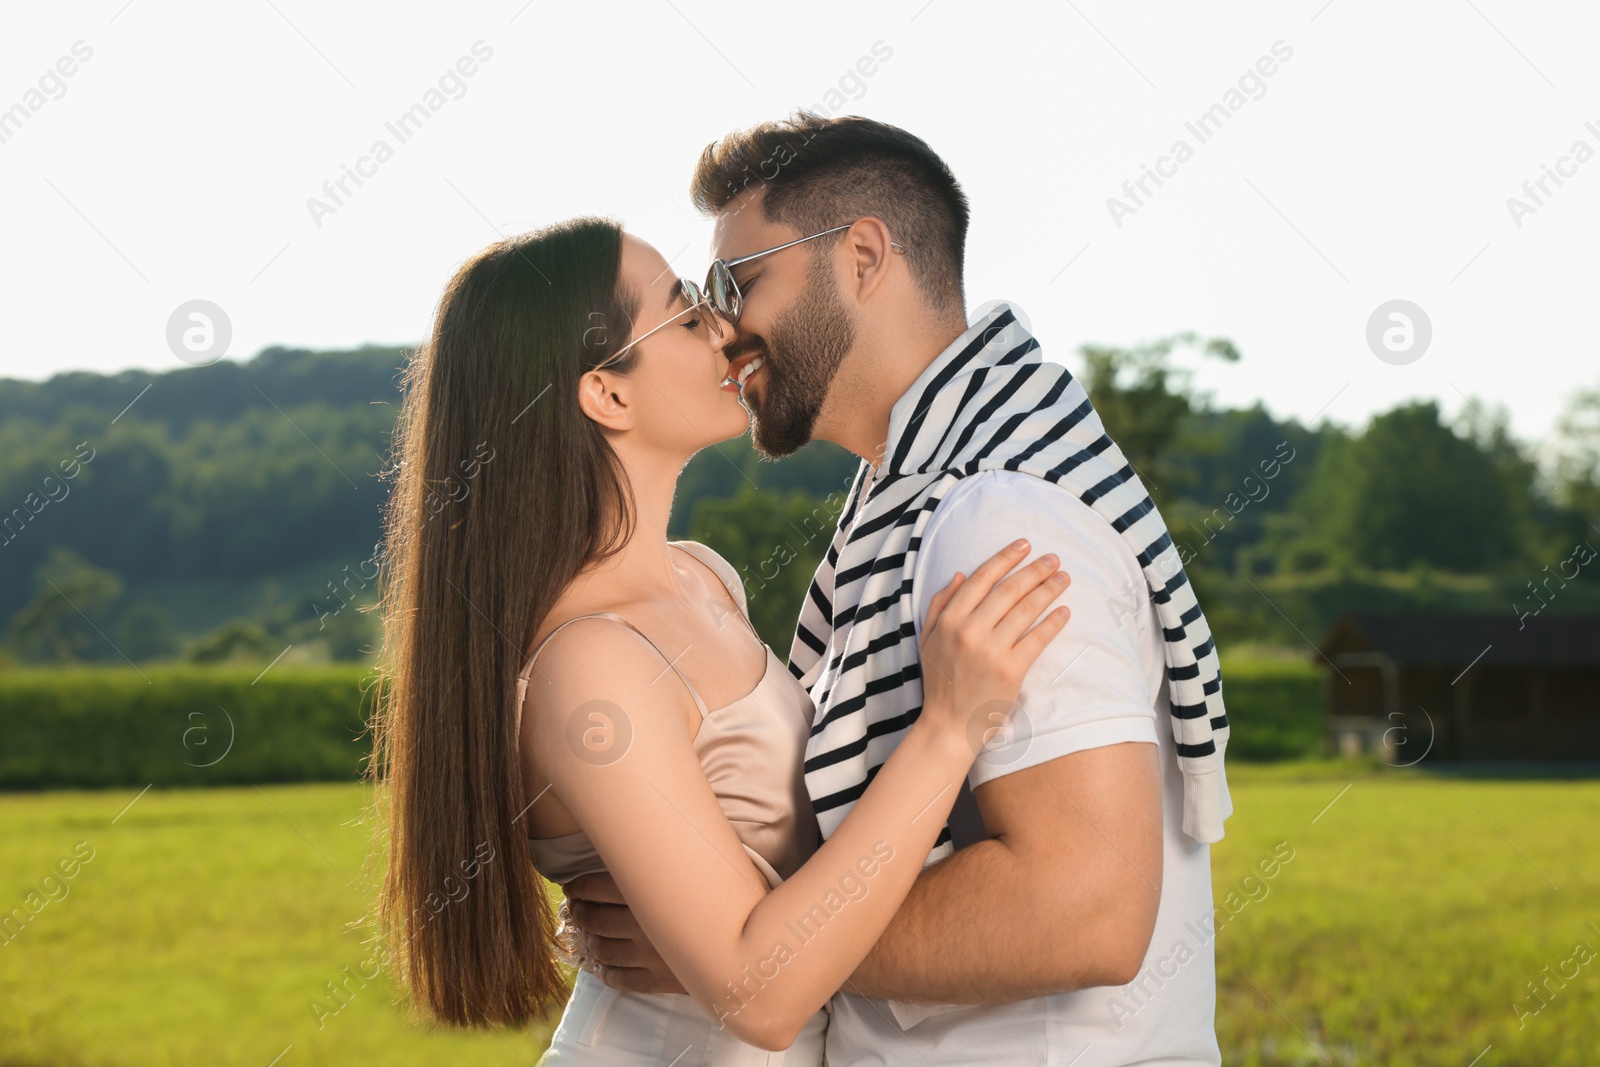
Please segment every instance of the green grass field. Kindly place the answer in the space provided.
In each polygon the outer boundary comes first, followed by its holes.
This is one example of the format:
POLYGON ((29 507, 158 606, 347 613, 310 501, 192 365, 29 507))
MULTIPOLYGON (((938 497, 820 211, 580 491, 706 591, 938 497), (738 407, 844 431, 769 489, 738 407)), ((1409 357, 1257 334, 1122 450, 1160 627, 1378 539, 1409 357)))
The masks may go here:
MULTIPOLYGON (((1579 942, 1600 951, 1600 782, 1442 778, 1406 770, 1326 763, 1231 767, 1236 809, 1227 838, 1212 849, 1218 905, 1235 907, 1217 937, 1219 1035, 1227 1064, 1446 1065, 1567 1067, 1600 1063, 1600 958, 1569 963, 1579 942), (1283 841, 1294 853, 1270 880, 1243 881, 1283 841), (1576 968, 1571 980, 1550 979, 1544 1008, 1519 1020, 1513 1005, 1536 1009, 1527 984, 1576 968)), ((407 1019, 383 976, 357 991, 336 1014, 319 1019, 313 1000, 334 1006, 323 987, 367 956, 358 933, 346 928, 367 906, 365 790, 353 784, 159 791, 121 790, 0 795, 0 909, 19 907, 82 841, 94 854, 0 951, 0 1067, 227 1064, 348 1064, 532 1063, 548 1032, 432 1033, 407 1019)))

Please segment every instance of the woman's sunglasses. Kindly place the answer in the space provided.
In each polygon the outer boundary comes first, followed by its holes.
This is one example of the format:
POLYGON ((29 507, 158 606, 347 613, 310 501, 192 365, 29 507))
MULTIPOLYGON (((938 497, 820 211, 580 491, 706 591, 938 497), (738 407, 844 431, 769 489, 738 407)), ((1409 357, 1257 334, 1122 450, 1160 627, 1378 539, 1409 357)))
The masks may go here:
POLYGON ((688 306, 685 310, 678 312, 665 321, 629 342, 593 370, 600 370, 620 359, 627 351, 660 330, 680 320, 683 315, 693 312, 697 308, 704 306, 707 311, 705 318, 711 331, 719 338, 723 337, 725 323, 696 283, 687 279, 679 278, 675 297, 683 300, 688 306))

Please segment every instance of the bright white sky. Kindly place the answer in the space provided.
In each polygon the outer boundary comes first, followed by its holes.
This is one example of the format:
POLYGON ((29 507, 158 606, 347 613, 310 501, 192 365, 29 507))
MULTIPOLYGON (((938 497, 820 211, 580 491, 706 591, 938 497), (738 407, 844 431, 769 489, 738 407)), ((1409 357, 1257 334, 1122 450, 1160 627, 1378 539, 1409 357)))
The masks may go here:
POLYGON ((420 340, 451 267, 495 237, 578 213, 609 213, 652 242, 689 277, 704 276, 710 228, 687 204, 687 177, 702 146, 724 132, 807 105, 871 116, 917 132, 948 160, 975 206, 967 260, 969 307, 1003 296, 1026 310, 1049 355, 1070 362, 1080 342, 1128 344, 1185 329, 1233 338, 1244 362, 1205 368, 1199 380, 1230 406, 1263 398, 1273 413, 1354 424, 1409 397, 1437 397, 1452 415, 1468 395, 1508 406, 1519 436, 1543 438, 1575 387, 1600 384, 1594 324, 1600 206, 1600 157, 1562 164, 1572 174, 1517 226, 1506 201, 1584 142, 1600 152, 1599 12, 1580 0, 1206 4, 965 4, 950 0, 764 5, 703 0, 586 3, 316 4, 303 0, 96 0, 90 3, 8 5, 0 48, 0 109, 27 103, 40 78, 81 40, 93 53, 0 147, 0 188, 7 210, 0 275, 7 343, 0 374, 38 379, 66 370, 175 369, 165 324, 178 304, 201 297, 223 307, 234 328, 229 358, 247 358, 269 344, 333 347, 420 340), (1367 320, 1377 306, 1397 297, 1421 306, 1432 321, 1432 346, 1407 366, 1381 362, 1366 345, 1367 320), (481 40, 493 54, 406 144, 384 129, 481 40), (1205 144, 1186 129, 1280 40, 1293 53, 1205 144), (1119 228, 1106 203, 1182 137, 1194 152, 1119 228), (318 227, 306 203, 382 138, 395 153, 318 227), (879 43, 893 54, 865 78, 848 72, 879 43))

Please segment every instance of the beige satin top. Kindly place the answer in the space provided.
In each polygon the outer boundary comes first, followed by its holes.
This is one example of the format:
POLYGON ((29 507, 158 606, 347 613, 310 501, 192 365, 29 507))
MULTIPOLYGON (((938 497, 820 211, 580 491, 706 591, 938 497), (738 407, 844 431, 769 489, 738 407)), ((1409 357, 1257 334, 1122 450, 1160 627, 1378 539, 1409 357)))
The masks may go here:
MULTIPOLYGON (((722 707, 710 710, 667 653, 650 643, 683 682, 703 718, 692 744, 722 809, 753 862, 773 887, 792 875, 820 845, 820 834, 803 778, 804 752, 814 713, 810 696, 765 642, 766 673, 750 693, 722 707)), ((588 837, 580 831, 553 838, 529 838, 535 867, 548 880, 560 884, 582 874, 605 870, 605 865, 588 837)), ((708 546, 691 541, 670 542, 697 558, 717 575, 738 605, 741 619, 752 629, 742 583, 735 568, 708 546)), ((598 612, 565 621, 542 640, 519 675, 517 709, 519 728, 522 703, 535 661, 550 637, 577 618, 606 617, 631 628, 649 643, 649 638, 617 613, 598 612)))

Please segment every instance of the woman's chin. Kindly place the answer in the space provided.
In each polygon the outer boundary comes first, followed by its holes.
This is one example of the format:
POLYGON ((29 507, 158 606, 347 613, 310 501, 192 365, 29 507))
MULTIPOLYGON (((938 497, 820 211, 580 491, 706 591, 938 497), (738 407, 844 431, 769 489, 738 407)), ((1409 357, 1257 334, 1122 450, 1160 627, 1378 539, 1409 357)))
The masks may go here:
POLYGON ((728 405, 734 409, 725 425, 719 426, 720 434, 717 438, 718 442, 730 440, 746 435, 750 431, 753 414, 745 407, 745 403, 737 393, 732 393, 736 403, 728 405))

